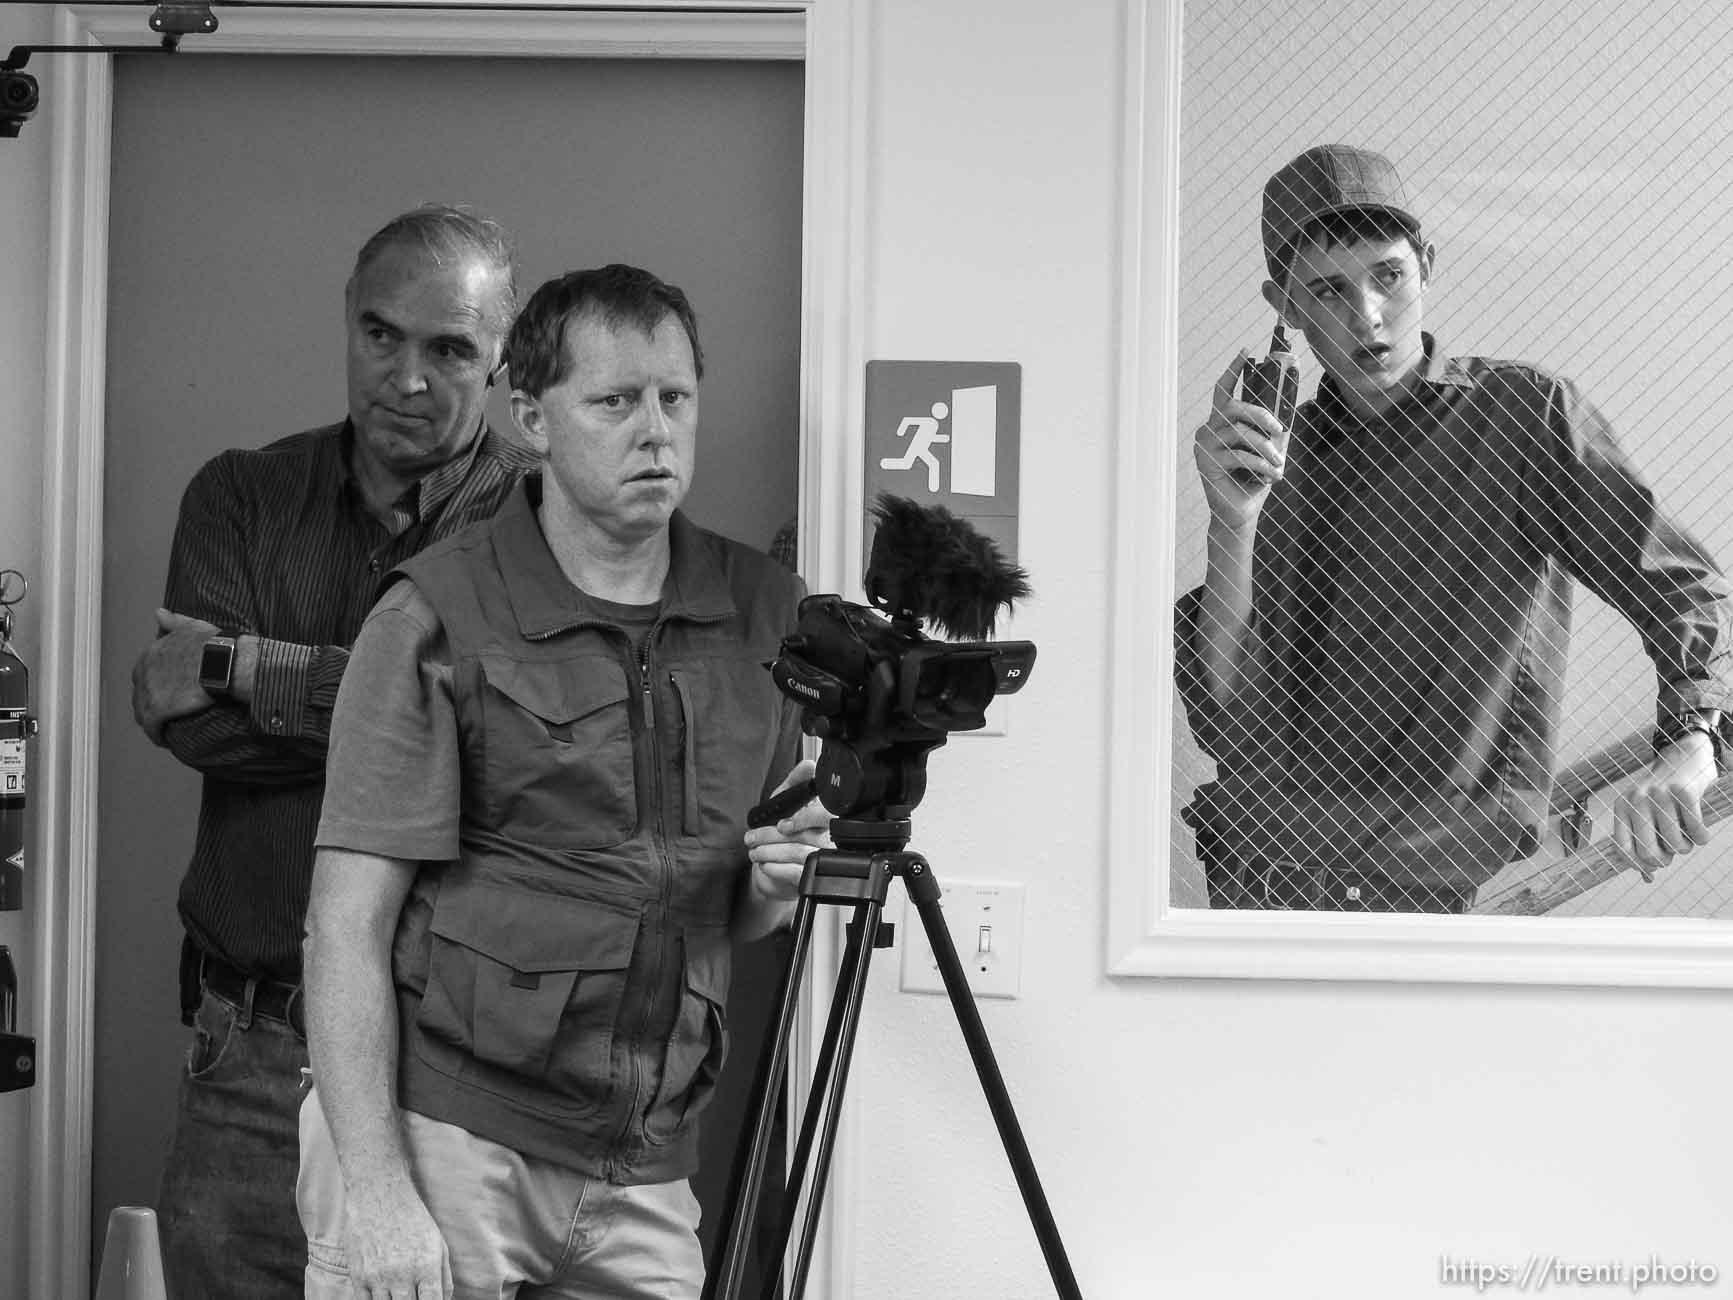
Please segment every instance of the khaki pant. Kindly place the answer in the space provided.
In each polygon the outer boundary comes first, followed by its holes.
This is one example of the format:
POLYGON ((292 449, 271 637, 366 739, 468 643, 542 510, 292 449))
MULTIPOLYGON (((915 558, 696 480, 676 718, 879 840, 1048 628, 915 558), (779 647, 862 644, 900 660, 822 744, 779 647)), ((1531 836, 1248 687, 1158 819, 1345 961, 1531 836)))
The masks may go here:
MULTIPOLYGON (((699 1206, 686 1181, 621 1187, 512 1150, 455 1126, 405 1111, 405 1140, 413 1179, 446 1241, 456 1300, 696 1300, 702 1288, 704 1268, 698 1237, 699 1206)), ((300 1116, 300 1161, 297 1201, 308 1244, 306 1300, 352 1300, 343 1246, 345 1193, 337 1158, 316 1089, 309 1089, 300 1116)))

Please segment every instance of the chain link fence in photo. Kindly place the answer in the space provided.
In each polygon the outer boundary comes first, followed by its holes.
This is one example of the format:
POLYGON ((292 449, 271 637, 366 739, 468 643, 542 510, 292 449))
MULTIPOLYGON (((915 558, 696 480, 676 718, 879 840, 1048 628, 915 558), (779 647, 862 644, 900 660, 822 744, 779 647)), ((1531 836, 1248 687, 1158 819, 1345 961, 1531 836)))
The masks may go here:
POLYGON ((1733 812, 1733 783, 1717 785, 1733 694, 1733 438, 1723 427, 1733 372, 1733 98, 1723 56, 1733 45, 1733 7, 1709 0, 1633 5, 1597 0, 1496 4, 1473 0, 1191 0, 1185 5, 1180 174, 1178 507, 1173 862, 1169 899, 1182 908, 1733 918, 1733 828, 1678 854, 1697 824, 1733 812), (1283 403, 1282 358, 1291 356, 1297 411, 1283 403))

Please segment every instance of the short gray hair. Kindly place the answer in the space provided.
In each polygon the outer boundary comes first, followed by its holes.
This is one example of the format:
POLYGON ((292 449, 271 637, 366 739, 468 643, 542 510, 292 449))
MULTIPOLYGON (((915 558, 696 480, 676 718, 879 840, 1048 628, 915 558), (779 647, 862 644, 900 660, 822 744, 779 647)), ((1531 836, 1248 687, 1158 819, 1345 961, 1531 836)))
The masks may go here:
POLYGON ((518 289, 515 250, 503 226, 463 205, 426 204, 396 216, 374 233, 361 247, 349 281, 351 288, 371 263, 389 249, 401 246, 417 249, 440 267, 450 261, 473 255, 503 276, 505 287, 505 318, 498 323, 503 338, 517 312, 518 289))

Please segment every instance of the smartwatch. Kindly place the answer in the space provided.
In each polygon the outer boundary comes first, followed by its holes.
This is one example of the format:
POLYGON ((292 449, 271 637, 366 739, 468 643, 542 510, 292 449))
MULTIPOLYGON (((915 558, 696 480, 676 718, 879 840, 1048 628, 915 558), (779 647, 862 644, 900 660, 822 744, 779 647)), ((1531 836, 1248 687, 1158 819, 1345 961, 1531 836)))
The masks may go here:
POLYGON ((1727 771, 1729 758, 1726 725, 1722 711, 1715 709, 1702 709, 1682 712, 1663 718, 1652 734, 1652 745, 1656 755, 1693 732, 1703 734, 1710 739, 1717 777, 1727 771))
POLYGON ((199 685, 213 698, 226 699, 230 698, 236 654, 236 632, 225 630, 206 640, 201 655, 199 673, 199 685))

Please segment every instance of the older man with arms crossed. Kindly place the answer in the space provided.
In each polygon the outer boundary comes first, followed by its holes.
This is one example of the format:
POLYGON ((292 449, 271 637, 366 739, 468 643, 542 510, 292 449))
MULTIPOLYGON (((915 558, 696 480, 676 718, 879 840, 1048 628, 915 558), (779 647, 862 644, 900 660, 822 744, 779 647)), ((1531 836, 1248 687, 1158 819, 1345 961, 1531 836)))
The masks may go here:
POLYGON ((806 854, 825 843, 826 814, 815 802, 780 825, 744 832, 745 809, 811 770, 796 759, 799 712, 779 697, 763 665, 795 622, 800 582, 763 555, 694 526, 678 509, 692 481, 702 355, 686 295, 644 271, 617 265, 556 278, 534 294, 508 341, 514 419, 543 462, 494 520, 404 565, 364 627, 339 702, 307 936, 310 1041, 316 1086, 303 1107, 301 1205, 309 1242, 308 1296, 693 1297, 703 1283, 696 1205, 686 1181, 696 1162, 696 1122, 722 1063, 731 938, 761 935, 786 919, 806 854))
POLYGON ((384 573, 428 544, 490 514, 531 459, 526 449, 487 430, 482 409, 516 305, 510 246, 499 226, 463 209, 431 205, 394 218, 362 246, 346 288, 348 419, 251 450, 227 450, 203 466, 184 493, 157 637, 133 671, 135 716, 151 738, 204 776, 195 847, 180 892, 183 1018, 196 1030, 181 1082, 175 1130, 159 1199, 167 1277, 177 1298, 297 1295, 306 1256, 293 1202, 300 1079, 306 1061, 301 994, 301 940, 332 708, 357 633, 384 573))

